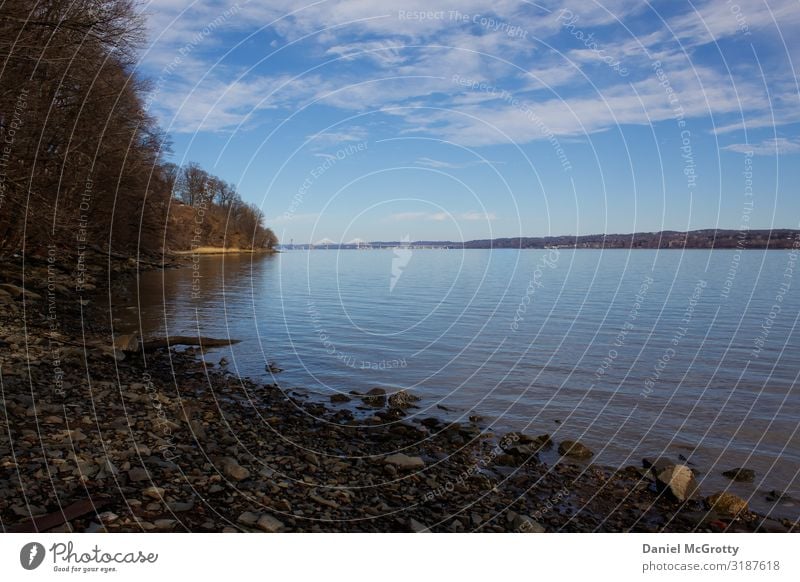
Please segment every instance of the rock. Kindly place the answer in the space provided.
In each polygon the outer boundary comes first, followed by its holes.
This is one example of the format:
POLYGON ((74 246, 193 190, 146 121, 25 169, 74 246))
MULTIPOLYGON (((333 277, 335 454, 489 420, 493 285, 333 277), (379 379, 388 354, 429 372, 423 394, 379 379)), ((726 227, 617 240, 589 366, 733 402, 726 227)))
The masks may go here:
POLYGON ((388 403, 391 408, 402 409, 409 408, 416 402, 420 401, 420 397, 403 390, 391 395, 388 399, 388 403))
POLYGON ((736 515, 742 512, 748 511, 748 503, 743 499, 733 494, 726 492, 719 492, 707 498, 706 501, 711 509, 720 513, 731 515, 736 515))
POLYGON ((153 486, 143 489, 142 494, 146 497, 159 500, 161 500, 165 492, 164 488, 153 486))
POLYGON ((644 468, 650 469, 653 474, 656 475, 666 469, 676 464, 668 459, 660 457, 654 460, 647 458, 642 458, 642 464, 644 468))
POLYGON ((563 456, 567 456, 578 459, 587 459, 593 456, 593 452, 585 446, 579 442, 567 440, 560 443, 558 450, 559 454, 563 456))
POLYGON ((133 333, 131 334, 123 334, 117 335, 114 339, 114 349, 124 352, 136 352, 139 348, 139 344, 138 333, 133 333))
POLYGON ((386 457, 384 460, 385 463, 393 465, 401 469, 410 470, 425 468, 425 461, 420 457, 411 457, 402 453, 396 453, 386 457))
POLYGON ((229 361, 224 357, 222 357, 219 361, 218 365, 221 367, 224 367, 229 365, 229 361))
POLYGON ((692 470, 688 467, 684 465, 672 465, 659 472, 656 476, 657 484, 661 490, 666 490, 670 492, 673 497, 679 501, 685 501, 696 496, 698 487, 692 470))
POLYGON ((755 471, 745 468, 737 468, 735 469, 729 470, 722 473, 722 475, 737 482, 753 482, 755 478, 755 471))
POLYGON ((110 511, 106 511, 101 513, 97 516, 102 524, 109 524, 114 522, 120 519, 118 515, 110 511))
POLYGON ((409 527, 412 532, 417 533, 431 533, 428 527, 413 518, 409 518, 409 527))
POLYGON ((386 405, 386 392, 381 388, 373 388, 366 393, 362 398, 363 402, 368 405, 374 407, 382 407, 386 405))
POLYGON ((515 530, 520 533, 545 533, 546 528, 529 516, 521 516, 517 515, 512 524, 512 525, 515 530))
POLYGON ((343 403, 350 402, 351 398, 343 393, 337 393, 330 396, 330 403, 343 403))
POLYGON ((86 440, 89 437, 83 433, 80 429, 74 429, 76 430, 66 431, 68 439, 74 442, 78 442, 86 440))
POLYGON ((226 476, 236 481, 241 481, 250 477, 250 471, 244 467, 240 466, 236 460, 232 458, 226 458, 223 462, 223 471, 226 476))
POLYGON ((178 520, 172 519, 158 519, 153 522, 153 524, 157 530, 165 531, 173 529, 178 520))
POLYGON ((769 502, 780 502, 789 504, 794 500, 789 495, 784 492, 777 490, 771 490, 766 494, 765 499, 769 502))
POLYGON ((149 473, 144 469, 140 467, 133 467, 128 473, 129 479, 133 482, 145 481, 150 479, 149 473))
POLYGON ((248 526, 252 526, 256 524, 259 518, 257 514, 247 511, 242 513, 241 513, 237 519, 237 522, 243 525, 248 526))
POLYGON ((14 298, 21 298, 23 294, 27 295, 29 299, 40 299, 41 296, 31 291, 15 285, 9 283, 0 284, 0 290, 4 291, 14 298))
POLYGON ((191 511, 194 507, 195 504, 194 501, 183 502, 174 501, 166 503, 169 510, 175 513, 181 513, 191 511))
POLYGON ((260 529, 265 532, 271 533, 275 533, 282 529, 284 525, 280 520, 269 514, 263 514, 256 523, 256 526, 260 529))

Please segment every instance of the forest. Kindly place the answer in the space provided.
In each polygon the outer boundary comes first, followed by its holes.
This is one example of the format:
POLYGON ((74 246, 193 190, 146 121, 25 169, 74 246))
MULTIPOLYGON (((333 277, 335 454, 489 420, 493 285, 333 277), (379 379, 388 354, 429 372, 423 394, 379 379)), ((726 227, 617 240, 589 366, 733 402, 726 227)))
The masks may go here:
POLYGON ((183 250, 196 245, 270 249, 278 240, 264 224, 264 215, 258 206, 244 202, 234 186, 192 162, 179 167, 170 161, 170 141, 147 108, 148 80, 134 72, 138 53, 145 43, 145 24, 134 0, 5 0, 0 11, 0 257, 22 252, 30 256, 43 256, 48 248, 56 246, 67 256, 87 247, 110 253, 153 255, 183 250), (185 206, 202 211, 198 237, 197 223, 185 206))

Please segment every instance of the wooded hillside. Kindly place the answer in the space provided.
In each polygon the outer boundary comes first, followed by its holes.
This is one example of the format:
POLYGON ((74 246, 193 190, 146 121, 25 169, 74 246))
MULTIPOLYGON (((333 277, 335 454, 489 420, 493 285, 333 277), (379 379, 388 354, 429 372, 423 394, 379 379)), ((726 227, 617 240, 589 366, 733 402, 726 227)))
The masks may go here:
POLYGON ((43 255, 49 245, 57 245, 64 254, 79 253, 88 246, 120 253, 184 250, 188 232, 194 239, 197 224, 185 222, 203 213, 199 244, 234 246, 226 241, 231 237, 237 246, 273 246, 275 235, 264 227, 262 211, 241 201, 234 187, 191 163, 180 169, 166 161, 170 143, 146 108, 147 81, 133 73, 138 51, 144 41, 144 25, 133 0, 7 0, 0 4, 0 256, 24 250, 26 254, 43 255), (180 208, 171 213, 173 193, 196 210, 190 215, 180 208))

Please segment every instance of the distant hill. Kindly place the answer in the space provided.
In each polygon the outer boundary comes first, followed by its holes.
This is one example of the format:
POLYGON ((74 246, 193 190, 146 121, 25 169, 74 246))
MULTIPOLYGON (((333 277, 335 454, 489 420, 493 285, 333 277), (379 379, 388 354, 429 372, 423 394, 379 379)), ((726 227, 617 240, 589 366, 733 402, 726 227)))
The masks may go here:
POLYGON ((752 230, 746 231, 706 229, 686 232, 670 231, 633 233, 627 234, 605 234, 574 236, 528 237, 470 241, 463 244, 464 248, 546 248, 550 247, 569 248, 667 249, 671 248, 702 249, 789 249, 796 243, 800 246, 800 230, 752 230))

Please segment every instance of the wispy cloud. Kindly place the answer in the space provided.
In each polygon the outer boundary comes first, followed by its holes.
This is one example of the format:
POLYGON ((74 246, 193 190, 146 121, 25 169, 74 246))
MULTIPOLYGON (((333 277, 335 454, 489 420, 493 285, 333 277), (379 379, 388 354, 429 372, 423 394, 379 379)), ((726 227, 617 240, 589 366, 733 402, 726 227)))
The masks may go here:
MULTIPOLYGON (((402 15, 434 10, 427 0, 406 0, 400 7, 395 0, 341 0, 300 7, 290 0, 274 0, 268 3, 221 0, 200 5, 190 0, 167 0, 149 17, 154 44, 144 58, 156 75, 188 44, 193 48, 182 65, 171 72, 158 98, 161 113, 172 131, 230 131, 268 119, 268 110, 279 109, 286 115, 310 105, 348 112, 375 112, 391 118, 395 131, 442 136, 468 146, 548 139, 519 107, 486 91, 453 83, 453 74, 508 91, 513 98, 528 105, 554 135, 571 136, 600 132, 619 125, 649 125, 673 118, 675 104, 651 68, 655 60, 661 61, 672 92, 687 119, 712 119, 719 133, 736 130, 745 118, 748 128, 800 122, 796 105, 797 90, 788 58, 800 56, 792 32, 800 23, 796 0, 740 0, 735 4, 707 0, 686 4, 653 19, 653 7, 635 0, 606 0, 601 4, 567 0, 550 0, 541 5, 497 0, 487 12, 485 0, 442 0, 434 9, 440 16, 419 21, 402 15), (734 68, 722 58, 709 58, 699 47, 722 41, 771 42, 777 34, 792 44, 783 50, 774 42, 752 58, 739 58, 734 68), (562 9, 577 17, 576 25, 631 71, 627 78, 614 74, 563 27, 562 9), (452 10, 466 16, 485 15, 529 33, 523 38, 450 16, 452 10), (212 22, 221 23, 196 46, 190 43, 212 22), (225 58, 242 47, 259 62, 251 66, 251 58, 225 58), (259 31, 268 37, 258 53, 257 41, 247 35, 259 31)), ((322 131, 313 141, 332 143, 365 139, 363 134, 347 130, 322 131)), ((433 162, 427 166, 454 169, 453 162, 433 162)))
POLYGON ((800 152, 800 139, 776 138, 766 139, 756 144, 748 144, 744 143, 732 144, 724 147, 721 149, 741 153, 751 153, 754 155, 763 155, 761 156, 788 154, 800 152))
POLYGON ((345 129, 331 130, 326 130, 307 136, 307 140, 323 145, 335 145, 353 142, 360 142, 366 140, 369 134, 366 128, 358 126, 353 126, 345 129))
POLYGON ((505 164, 506 162, 502 161, 482 160, 472 160, 465 162, 452 162, 434 159, 427 157, 420 157, 414 162, 418 165, 436 169, 460 169, 482 165, 488 165, 492 166, 505 164))

